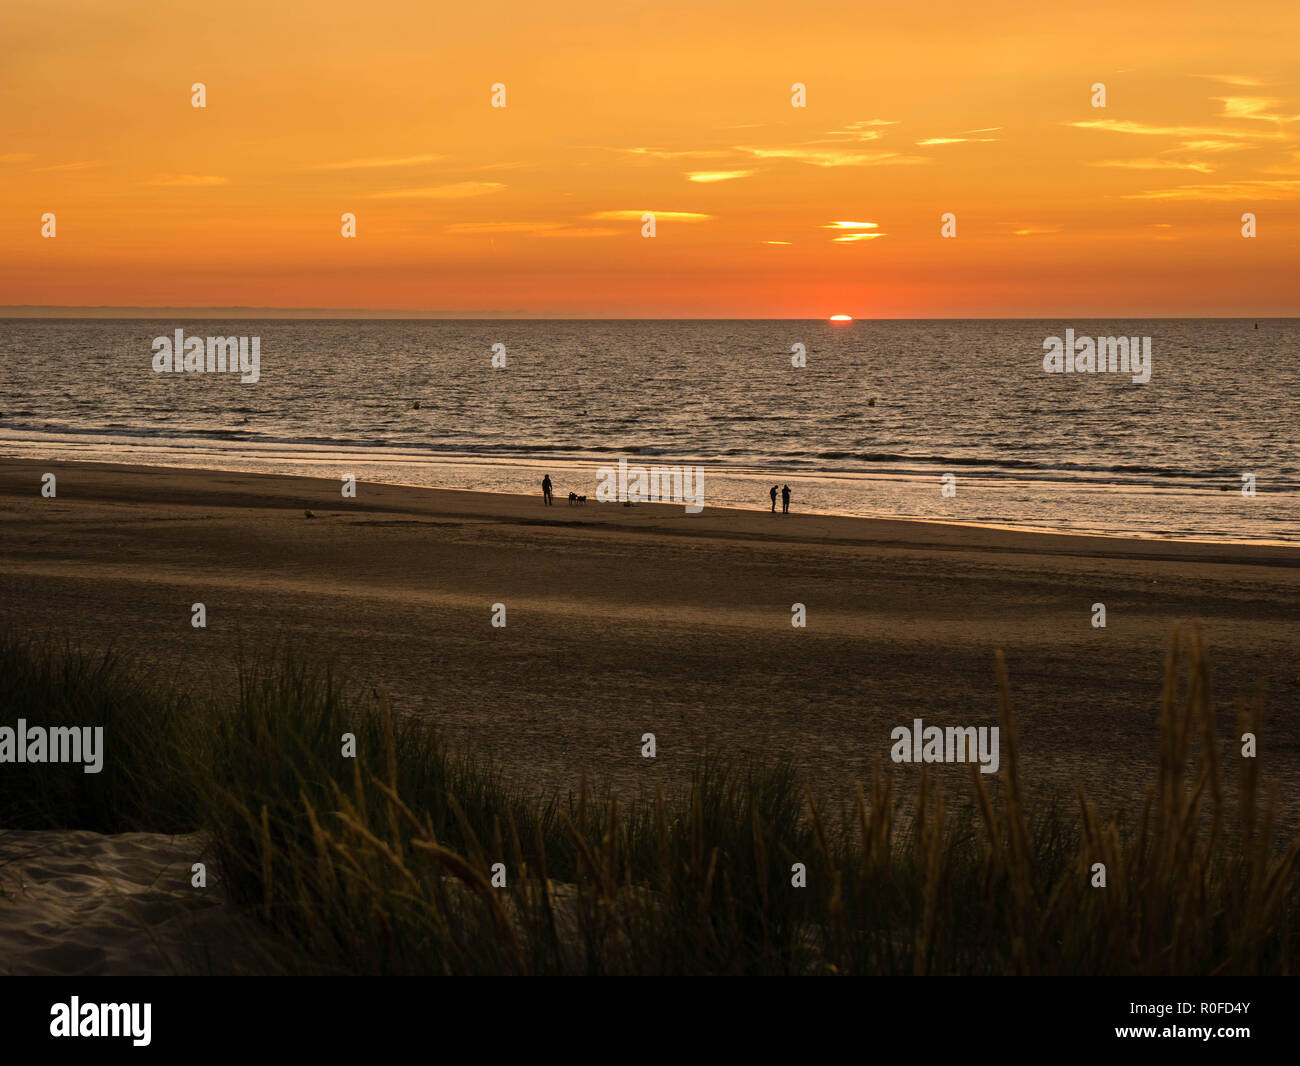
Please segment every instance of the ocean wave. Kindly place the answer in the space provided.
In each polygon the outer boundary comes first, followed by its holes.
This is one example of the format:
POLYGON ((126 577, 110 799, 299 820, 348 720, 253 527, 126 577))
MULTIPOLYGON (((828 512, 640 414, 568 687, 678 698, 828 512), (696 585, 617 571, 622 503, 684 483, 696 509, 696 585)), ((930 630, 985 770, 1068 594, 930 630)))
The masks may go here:
POLYGON ((938 467, 985 467, 991 470, 1041 471, 1128 474, 1196 480, 1209 479, 1238 478, 1240 472, 1235 468, 1198 468, 1119 463, 1108 464, 1076 463, 1061 460, 1049 462, 1040 459, 932 454, 918 454, 883 452, 857 452, 846 450, 829 450, 813 453, 795 453, 791 458, 865 462, 891 464, 926 464, 938 467))

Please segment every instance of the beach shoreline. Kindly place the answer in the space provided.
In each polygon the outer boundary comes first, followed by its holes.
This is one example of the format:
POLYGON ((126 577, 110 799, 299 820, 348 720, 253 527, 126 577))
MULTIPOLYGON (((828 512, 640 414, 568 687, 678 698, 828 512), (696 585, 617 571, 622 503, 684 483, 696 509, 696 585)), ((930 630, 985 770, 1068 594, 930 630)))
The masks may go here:
MULTIPOLYGON (((1031 549, 1035 538, 1059 538, 1050 547, 1055 550, 1098 548, 1097 542, 1137 543, 1228 550, 1220 553, 1209 552, 1224 561, 1246 562, 1272 556, 1270 549, 1280 549, 1277 559, 1300 558, 1300 542, 1251 538, 1199 538, 1189 535, 1164 535, 1135 532, 1097 531, 906 516, 854 514, 836 511, 800 510, 797 499, 788 518, 825 519, 840 523, 861 523, 861 535, 846 538, 865 542, 912 541, 921 544, 959 543, 961 539, 927 535, 926 531, 967 530, 989 534, 987 538, 977 536, 970 546, 994 548, 999 534, 1011 535, 1017 548, 1031 549), (906 531, 910 526, 917 534, 886 539, 878 534, 893 530, 906 531), (1236 548, 1263 549, 1261 554, 1249 551, 1237 555, 1236 548)), ((60 459, 0 454, 0 478, 12 478, 11 470, 93 469, 107 473, 173 474, 197 477, 231 475, 293 483, 323 483, 332 487, 339 483, 339 477, 214 466, 151 462, 109 462, 97 459, 60 459)), ((511 500, 526 508, 528 501, 541 503, 540 490, 537 494, 431 485, 356 477, 358 485, 438 495, 434 498, 465 496, 511 500)), ((765 502, 758 499, 752 507, 723 504, 705 504, 705 514, 746 515, 771 513, 765 502)), ((658 513, 658 509, 682 512, 681 503, 635 502, 634 506, 658 513)), ((541 472, 547 468, 546 461, 538 460, 527 463, 541 472)), ((588 507, 608 507, 620 504, 600 504, 589 497, 588 507)), ((590 460, 564 460, 572 465, 592 465, 590 460)), ((304 488, 313 496, 323 490, 314 484, 304 488)), ((361 510, 376 501, 351 502, 361 510)), ((313 463, 339 465, 336 460, 318 459, 313 463)), ((844 534, 854 527, 846 525, 835 532, 844 534)), ((556 504, 568 504, 562 492, 556 504)), ((882 480, 901 476, 881 473, 882 480)), ((653 465, 653 458, 647 458, 641 465, 653 465)), ((524 460, 515 460, 512 465, 523 466, 524 460)), ((691 515, 698 522, 705 516, 691 515)), ((757 474, 745 476, 764 480, 757 474)), ((382 506, 394 506, 389 499, 382 506)), ((794 481, 806 475, 791 476, 794 481)), ((322 496, 331 497, 328 488, 322 496)))

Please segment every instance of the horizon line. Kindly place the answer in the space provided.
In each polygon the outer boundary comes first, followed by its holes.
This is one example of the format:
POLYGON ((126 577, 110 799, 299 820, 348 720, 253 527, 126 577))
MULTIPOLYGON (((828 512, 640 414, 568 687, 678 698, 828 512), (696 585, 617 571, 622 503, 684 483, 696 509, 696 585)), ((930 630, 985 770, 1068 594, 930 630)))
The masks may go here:
MULTIPOLYGON (((0 319, 143 317, 204 318, 220 315, 290 320, 300 318, 351 320, 370 320, 571 321, 829 321, 830 315, 790 316, 700 315, 591 315, 532 312, 411 310, 374 308, 302 308, 241 305, 208 306, 90 305, 0 305, 0 319)), ((1045 321, 1068 318, 1101 321, 1116 318, 1138 320, 1291 320, 1300 318, 1300 314, 1187 314, 1183 313, 1109 314, 1058 312, 1053 314, 1015 315, 974 315, 852 316, 852 321, 1045 321)))

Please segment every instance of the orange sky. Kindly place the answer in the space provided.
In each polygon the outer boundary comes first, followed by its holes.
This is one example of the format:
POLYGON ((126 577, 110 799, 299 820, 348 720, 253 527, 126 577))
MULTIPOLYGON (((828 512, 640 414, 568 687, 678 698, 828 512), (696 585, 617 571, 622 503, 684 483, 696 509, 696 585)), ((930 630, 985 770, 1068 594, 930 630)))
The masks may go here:
POLYGON ((551 2, 206 3, 7 0, 0 12, 0 305, 414 309, 437 314, 600 317, 962 317, 1300 314, 1300 2, 1123 1, 1061 5, 1034 3, 551 2), (957 238, 940 238, 940 215, 957 214, 957 238), (357 214, 357 239, 340 236, 342 212, 357 214), (641 237, 641 212, 657 212, 657 236, 641 237), (191 84, 206 83, 207 108, 191 107, 191 84), (1258 237, 1240 236, 1245 211, 1258 215, 1258 237), (791 107, 792 83, 807 85, 807 108, 791 107), (1107 107, 1091 107, 1093 82, 1106 84, 1107 107), (41 238, 43 213, 56 214, 57 237, 41 238), (495 82, 506 84, 506 108, 490 106, 495 82))

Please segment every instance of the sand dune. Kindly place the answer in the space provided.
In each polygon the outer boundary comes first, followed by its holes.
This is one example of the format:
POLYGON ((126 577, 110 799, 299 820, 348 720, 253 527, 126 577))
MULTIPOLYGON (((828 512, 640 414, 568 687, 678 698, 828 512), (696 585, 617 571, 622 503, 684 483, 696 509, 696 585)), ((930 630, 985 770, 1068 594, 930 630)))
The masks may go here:
POLYGON ((191 887, 191 865, 205 858, 205 842, 200 835, 176 836, 142 833, 110 835, 73 831, 0 831, 0 972, 9 975, 156 975, 239 972, 253 957, 252 929, 224 906, 224 896, 211 875, 205 889, 191 887))

